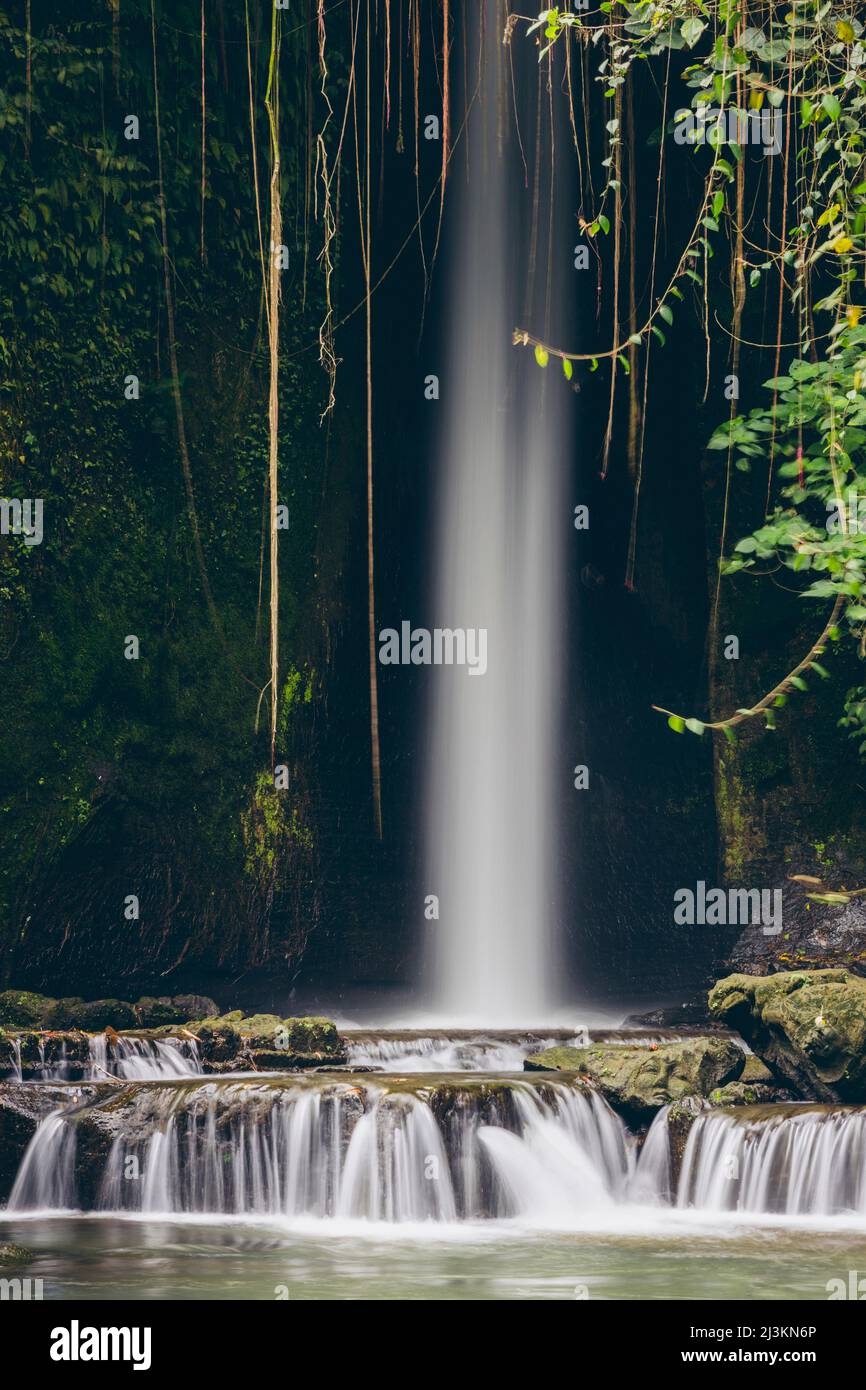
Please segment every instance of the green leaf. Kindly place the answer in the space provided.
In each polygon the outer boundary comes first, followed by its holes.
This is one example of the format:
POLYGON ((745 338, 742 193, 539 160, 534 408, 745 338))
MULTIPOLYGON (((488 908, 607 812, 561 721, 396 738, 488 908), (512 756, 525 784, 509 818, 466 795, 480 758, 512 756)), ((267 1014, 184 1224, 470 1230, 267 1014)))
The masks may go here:
POLYGON ((691 732, 699 736, 702 736, 705 730, 705 724, 696 718, 690 718, 685 721, 685 727, 691 732))
POLYGON ((685 43, 691 48, 697 43, 707 26, 696 16, 691 16, 685 20, 680 29, 680 32, 685 43))
POLYGON ((668 325, 673 325, 673 313, 669 306, 665 304, 660 304, 658 311, 660 315, 668 325))
POLYGON ((841 104, 837 97, 831 93, 824 93, 821 98, 821 104, 822 108, 832 121, 838 121, 841 111, 841 104))
POLYGON ((682 734, 686 728, 686 720, 680 716, 674 715, 670 715, 667 721, 668 725, 673 731, 682 734))
POLYGON ((549 359, 549 354, 540 344, 535 346, 535 359, 539 366, 544 368, 548 365, 549 359))
POLYGON ((797 689, 804 692, 808 691, 808 686, 804 679, 800 676, 792 676, 789 680, 790 684, 797 689))
POLYGON ((562 359, 562 367, 565 378, 570 381, 573 376, 573 369, 572 362, 567 358, 562 359))

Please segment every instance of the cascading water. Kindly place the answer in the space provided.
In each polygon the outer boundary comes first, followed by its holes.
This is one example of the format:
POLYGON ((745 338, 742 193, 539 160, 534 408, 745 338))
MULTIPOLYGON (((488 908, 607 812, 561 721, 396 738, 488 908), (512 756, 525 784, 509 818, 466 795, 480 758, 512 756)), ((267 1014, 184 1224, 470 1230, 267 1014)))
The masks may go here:
POLYGON ((85 1079, 100 1079, 106 1076, 127 1080, 145 1080, 196 1075, 202 1072, 197 1041, 192 1038, 175 1038, 155 1039, 127 1036, 92 1035, 89 1040, 89 1060, 85 1079))
POLYGON ((772 1107, 753 1107, 740 1112, 712 1111, 700 1116, 692 1127, 684 1155, 677 1200, 679 1207, 695 1207, 705 1211, 730 1211, 830 1216, 850 1212, 866 1215, 866 1109, 776 1105, 772 1107))
MULTIPOLYGON (((427 802, 425 892, 439 897, 440 919, 430 926, 430 1004, 438 1017, 510 1026, 549 1023, 558 1001, 555 797, 568 769, 557 733, 563 637, 562 563, 569 522, 562 468, 567 454, 568 391, 547 390, 544 375, 513 350, 510 340, 523 294, 525 267, 516 227, 525 220, 512 195, 512 182, 522 189, 524 176, 506 114, 513 97, 495 0, 468 7, 475 30, 472 48, 483 47, 479 95, 469 118, 467 136, 473 173, 471 191, 453 180, 458 233, 451 257, 452 336, 442 394, 445 415, 435 566, 434 620, 445 627, 487 629, 487 672, 471 675, 465 665, 433 668, 431 762, 427 802)), ((548 226, 535 224, 532 239, 547 242, 548 226)), ((547 309, 556 288, 547 280, 547 309)))
POLYGON ((623 1196, 633 1164, 624 1125, 597 1095, 556 1080, 435 1084, 413 1092, 323 1078, 319 1081, 230 1081, 135 1085, 107 1101, 73 1106, 44 1120, 30 1142, 9 1201, 11 1212, 77 1205, 82 1170, 95 1208, 104 1211, 247 1214, 398 1222, 520 1217, 542 1223, 550 1214, 551 1175, 531 1189, 531 1173, 553 1161, 557 1191, 571 1191, 566 1213, 623 1196), (105 1157, 104 1135, 113 1128, 113 1138, 105 1157), (90 1153, 97 1135, 98 1169, 90 1153))

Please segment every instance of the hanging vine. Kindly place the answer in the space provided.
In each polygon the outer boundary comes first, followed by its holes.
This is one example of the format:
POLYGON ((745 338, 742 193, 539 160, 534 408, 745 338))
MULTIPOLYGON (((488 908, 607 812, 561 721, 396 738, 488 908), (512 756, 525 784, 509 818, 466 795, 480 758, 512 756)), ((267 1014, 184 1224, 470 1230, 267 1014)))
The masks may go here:
MULTIPOLYGON (((742 415, 734 402, 707 445, 727 457, 719 573, 789 569, 801 576, 801 597, 832 602, 821 633, 802 659, 766 696, 726 717, 703 720, 660 709, 675 732, 719 732, 733 740, 738 725, 759 717, 772 729, 776 713, 814 672, 821 680, 831 675, 819 659, 828 645, 848 633, 866 656, 866 325, 861 325, 866 267, 866 56, 862 25, 850 4, 821 0, 794 0, 786 7, 732 0, 610 0, 593 13, 555 6, 524 22, 545 55, 573 34, 585 48, 601 50, 597 74, 608 100, 615 96, 636 64, 665 56, 659 181, 666 137, 706 148, 709 162, 693 229, 660 296, 650 289, 650 305, 639 328, 633 312, 627 343, 615 330, 612 346, 597 352, 570 351, 548 343, 523 326, 514 331, 514 344, 533 347, 540 367, 558 357, 569 380, 577 364, 627 369, 639 349, 647 360, 654 339, 661 347, 689 281, 700 296, 709 353, 707 268, 719 233, 731 233, 731 360, 736 373, 742 346, 763 348, 772 356, 767 401, 742 415), (774 232, 772 174, 768 171, 767 243, 762 246, 748 239, 743 225, 747 168, 743 146, 755 130, 784 147, 778 217, 774 232), (763 463, 767 469, 767 515, 763 524, 725 553, 732 471, 747 472, 763 463), (749 291, 759 290, 777 276, 775 340, 767 344, 747 344, 740 333, 749 291), (680 72, 689 105, 668 110, 671 55, 692 49, 694 58, 680 72), (796 326, 793 340, 784 339, 788 320, 796 326)), ((605 185, 584 228, 592 239, 609 235, 608 199, 620 199, 618 118, 613 119, 605 185)), ((866 687, 848 693, 843 720, 866 754, 866 687)), ((626 580, 632 582, 635 547, 635 506, 626 580)), ((644 365, 643 432, 647 405, 645 360, 644 365)))

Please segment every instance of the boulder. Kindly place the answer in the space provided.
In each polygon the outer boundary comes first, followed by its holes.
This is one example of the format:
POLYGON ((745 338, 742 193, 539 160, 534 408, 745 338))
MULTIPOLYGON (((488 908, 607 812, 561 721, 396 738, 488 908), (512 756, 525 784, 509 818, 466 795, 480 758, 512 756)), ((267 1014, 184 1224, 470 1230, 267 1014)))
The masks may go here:
POLYGON ((225 1070, 225 1064, 235 1060, 254 1070, 285 1070, 343 1063, 347 1060, 344 1045, 333 1022, 325 1018, 315 1017, 281 1019, 278 1015, 260 1014, 243 1017, 239 1010, 231 1014, 197 1023, 190 1029, 198 1038, 203 1062, 210 1068, 225 1070))
POLYGON ((194 994, 182 994, 173 997, 172 1003, 181 1015, 180 1022, 190 1022, 218 1016, 219 1008, 214 1000, 206 996, 201 996, 194 994))
POLYGON ((719 1087, 738 1078, 744 1066, 744 1052, 731 1037, 698 1036, 652 1047, 609 1046, 596 1045, 586 1048, 556 1047, 528 1057, 523 1064, 526 1070, 560 1070, 577 1072, 588 1077, 613 1107, 634 1123, 643 1123, 664 1105, 691 1096, 705 1097, 719 1087))
POLYGON ((718 981, 709 994, 709 1008, 716 1017, 738 1030, 780 1083, 790 1086, 801 1098, 832 1102, 863 1103, 866 1099, 866 980, 843 969, 784 972, 768 976, 733 975, 718 981))
POLYGON ((140 1026, 146 1029, 164 1027, 189 1022, 182 1009, 179 1009, 174 1000, 168 996, 156 997, 144 996, 138 1000, 133 1009, 140 1026))
POLYGON ((241 1036, 233 1024, 214 1018, 195 1025, 191 1030, 198 1039, 200 1053, 203 1063, 222 1064, 233 1062, 241 1048, 242 1043, 241 1036))
POLYGON ((9 1028, 38 1028, 44 1026, 46 1018, 55 1001, 44 995, 26 991, 8 990, 0 994, 0 1025, 9 1028))

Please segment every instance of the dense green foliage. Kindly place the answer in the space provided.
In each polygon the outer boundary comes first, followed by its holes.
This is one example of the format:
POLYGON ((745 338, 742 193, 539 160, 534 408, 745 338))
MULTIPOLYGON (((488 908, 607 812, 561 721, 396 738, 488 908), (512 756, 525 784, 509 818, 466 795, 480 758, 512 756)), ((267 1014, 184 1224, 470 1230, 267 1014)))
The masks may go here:
MULTIPOLYGON (((183 482, 169 369, 159 221, 151 18, 148 4, 125 2, 115 24, 105 5, 82 5, 26 34, 20 22, 0 17, 4 88, 0 94, 0 305, 3 382, 0 397, 0 496, 44 499, 44 541, 30 547, 21 535, 0 537, 0 657, 4 678, 4 733, 0 766, 0 934, 20 939, 34 899, 63 849, 72 849, 98 813, 141 828, 174 886, 153 894, 133 878, 122 892, 142 895, 142 922, 123 923, 123 898, 98 904, 141 940, 166 938, 173 904, 180 904, 182 943, 194 917, 215 918, 227 902, 184 891, 183 875, 209 856, 242 883, 232 907, 256 920, 285 885, 293 850, 309 855, 312 838, 300 792, 260 812, 262 774, 269 761, 266 730, 256 729, 259 692, 267 680, 267 574, 260 588, 267 464, 266 361, 260 257, 251 155, 245 15, 220 13, 220 30, 206 41, 205 203, 201 213, 202 111, 198 5, 181 3, 157 18, 160 115, 182 390, 204 560, 225 640, 216 632, 203 599, 183 482), (125 638, 139 637, 140 660, 124 659, 125 638), (139 117, 139 139, 124 138, 128 114, 139 117), (140 380, 140 399, 127 399, 130 374, 140 380)), ((317 657, 305 625, 316 595, 315 552, 328 439, 318 422, 327 391, 312 352, 322 308, 305 221, 306 40, 288 33, 282 49, 282 109, 288 269, 283 273, 281 495, 291 517, 281 553, 282 755, 291 760, 300 675, 317 657)), ((268 184, 267 130, 262 107, 269 7, 253 6, 249 17, 260 188, 268 184)))

